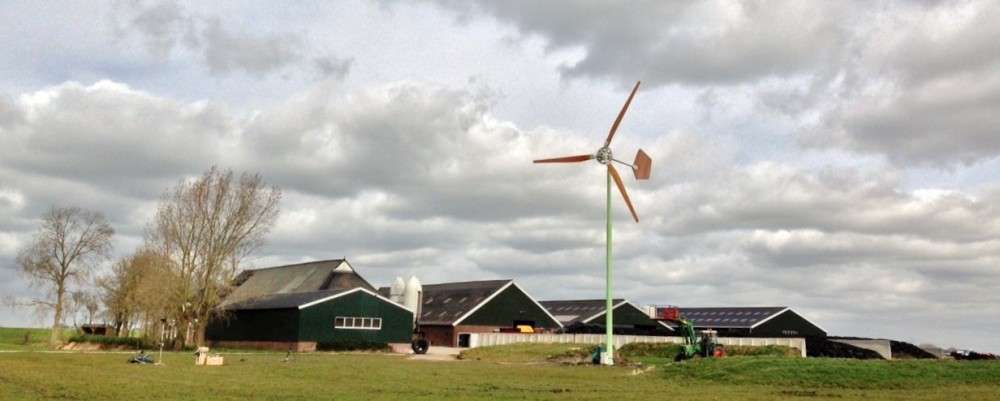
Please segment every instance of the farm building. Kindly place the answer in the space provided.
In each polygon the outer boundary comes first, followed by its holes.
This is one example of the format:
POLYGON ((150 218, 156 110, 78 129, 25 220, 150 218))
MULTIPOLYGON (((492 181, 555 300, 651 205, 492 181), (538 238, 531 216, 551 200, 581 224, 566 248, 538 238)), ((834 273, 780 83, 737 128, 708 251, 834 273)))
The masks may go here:
MULTIPOLYGON (((606 299, 588 299, 586 300, 553 300, 540 302, 564 327, 563 331, 569 333, 604 333, 605 323, 606 299)), ((644 335, 669 335, 674 332, 673 328, 659 321, 653 320, 644 309, 640 308, 624 299, 614 299, 613 306, 614 332, 621 334, 644 335)))
POLYGON ((245 271, 236 279, 237 286, 225 299, 221 306, 226 316, 211 322, 205 336, 213 346, 279 349, 284 350, 310 351, 328 346, 362 343, 410 342, 414 314, 409 309, 382 296, 343 259, 337 259, 245 271))
MULTIPOLYGON (((518 330, 518 326, 530 327, 533 332, 551 331, 562 327, 559 321, 512 280, 487 280, 423 285, 418 318, 421 330, 432 345, 445 346, 468 346, 469 333, 512 331, 518 330)), ((391 292, 388 286, 378 289, 385 297, 391 292)))
POLYGON ((679 308, 681 315, 691 320, 697 330, 711 329, 717 331, 719 336, 736 337, 826 337, 826 331, 788 307, 778 306, 776 307, 715 307, 679 308))

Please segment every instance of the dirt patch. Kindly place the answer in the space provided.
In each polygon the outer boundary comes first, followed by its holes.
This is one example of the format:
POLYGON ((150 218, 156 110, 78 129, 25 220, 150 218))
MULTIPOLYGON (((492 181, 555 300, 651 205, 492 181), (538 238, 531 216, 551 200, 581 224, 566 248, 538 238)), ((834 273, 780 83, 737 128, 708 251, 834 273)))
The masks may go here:
POLYGON ((70 342, 60 347, 59 349, 65 351, 113 351, 132 350, 129 347, 121 345, 109 345, 94 343, 84 343, 70 342))
POLYGON ((807 355, 811 357, 853 358, 856 359, 883 359, 877 352, 838 342, 830 341, 824 338, 819 338, 807 337, 806 341, 807 355))

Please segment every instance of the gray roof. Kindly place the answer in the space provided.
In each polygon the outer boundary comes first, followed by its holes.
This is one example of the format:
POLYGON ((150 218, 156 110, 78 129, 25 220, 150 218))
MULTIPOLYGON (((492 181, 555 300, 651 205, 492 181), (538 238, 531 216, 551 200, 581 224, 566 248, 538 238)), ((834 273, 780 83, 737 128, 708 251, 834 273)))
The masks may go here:
MULTIPOLYGON (((459 282, 422 285, 422 304, 420 308, 419 324, 431 325, 450 325, 485 301, 488 297, 513 281, 509 279, 505 280, 494 280, 459 282)), ((378 292, 384 296, 388 296, 390 287, 381 287, 378 292)))
POLYGON ((769 307, 683 307, 679 308, 681 315, 692 321, 695 327, 702 328, 751 328, 757 324, 772 317, 789 308, 782 306, 773 306, 769 307))
MULTIPOLYGON (((587 299, 585 300, 558 300, 540 301, 539 303, 544 307, 558 320, 565 326, 568 326, 582 321, 596 315, 603 314, 606 310, 606 299, 587 299)), ((623 299, 614 299, 612 304, 616 306, 626 301, 623 299)))
MULTIPOLYGON (((226 309, 233 309, 240 305, 250 305, 249 301, 257 301, 265 299, 284 299, 281 295, 288 295, 287 300, 303 296, 298 294, 347 290, 360 287, 374 291, 374 287, 354 271, 345 259, 334 259, 243 271, 236 279, 236 287, 225 299, 221 306, 226 309)), ((286 303, 276 301, 268 304, 283 305, 286 303)))
POLYGON ((227 310, 248 310, 271 309, 286 309, 297 308, 308 303, 325 298, 349 291, 351 289, 339 289, 332 290, 298 293, 277 294, 249 299, 242 301, 228 303, 223 307, 227 310))

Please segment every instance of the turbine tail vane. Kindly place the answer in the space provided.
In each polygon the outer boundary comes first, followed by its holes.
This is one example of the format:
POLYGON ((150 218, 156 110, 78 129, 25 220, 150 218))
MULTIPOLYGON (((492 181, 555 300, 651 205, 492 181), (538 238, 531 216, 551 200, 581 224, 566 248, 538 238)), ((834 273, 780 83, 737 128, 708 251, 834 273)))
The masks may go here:
POLYGON ((646 180, 650 178, 652 159, 641 149, 639 149, 635 157, 633 164, 633 172, 636 180, 646 180))

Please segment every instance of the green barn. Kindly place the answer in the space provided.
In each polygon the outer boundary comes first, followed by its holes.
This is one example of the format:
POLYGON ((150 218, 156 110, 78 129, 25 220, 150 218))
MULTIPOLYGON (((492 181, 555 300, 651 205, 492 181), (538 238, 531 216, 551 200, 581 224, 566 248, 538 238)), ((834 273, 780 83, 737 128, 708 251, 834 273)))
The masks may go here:
MULTIPOLYGON (((511 279, 443 283, 423 285, 419 309, 419 329, 433 346, 468 347, 471 333, 518 332, 527 328, 536 333, 551 332, 562 328, 561 324, 540 304, 511 279)), ((390 295, 390 287, 384 287, 378 290, 384 295, 390 295)))
MULTIPOLYGON (((563 324, 565 333, 604 333, 606 304, 606 299, 584 299, 582 300, 561 300, 539 301, 543 306, 563 324)), ((674 335, 674 329, 668 325, 651 318, 645 310, 624 299, 614 299, 612 303, 613 307, 614 331, 620 334, 643 335, 674 335)))
POLYGON ((411 340, 414 316, 412 311, 382 296, 343 259, 339 259, 245 271, 237 278, 237 286, 221 305, 225 315, 210 324, 205 336, 213 347, 270 349, 302 351, 366 344, 407 343, 411 340))

